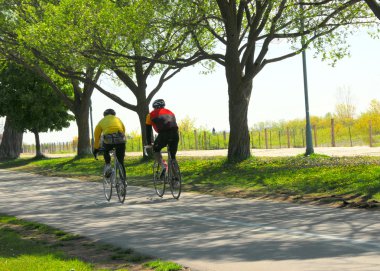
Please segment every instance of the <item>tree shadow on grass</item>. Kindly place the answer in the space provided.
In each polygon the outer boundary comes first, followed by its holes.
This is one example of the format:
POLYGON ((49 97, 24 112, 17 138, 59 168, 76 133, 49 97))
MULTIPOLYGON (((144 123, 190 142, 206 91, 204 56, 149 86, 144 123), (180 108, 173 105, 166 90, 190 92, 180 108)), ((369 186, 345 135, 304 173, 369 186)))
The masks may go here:
POLYGON ((48 159, 50 158, 42 157, 33 157, 31 158, 26 158, 8 159, 4 159, 0 160, 0 169, 8 169, 12 168, 25 166, 37 161, 48 159))

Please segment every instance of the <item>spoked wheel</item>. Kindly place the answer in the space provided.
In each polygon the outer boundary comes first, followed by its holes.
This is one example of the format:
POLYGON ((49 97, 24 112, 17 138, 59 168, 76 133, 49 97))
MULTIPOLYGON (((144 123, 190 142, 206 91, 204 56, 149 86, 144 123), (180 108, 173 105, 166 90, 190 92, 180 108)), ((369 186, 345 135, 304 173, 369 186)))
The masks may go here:
POLYGON ((171 169, 169 172, 168 177, 170 185, 170 187, 172 195, 175 199, 179 199, 181 193, 182 181, 180 170, 178 164, 172 162, 170 165, 171 169))
POLYGON ((153 166, 153 180, 156 193, 159 197, 163 197, 163 196, 165 192, 165 182, 166 176, 160 176, 161 174, 162 168, 160 164, 160 163, 155 162, 153 166))
POLYGON ((107 201, 110 201, 112 194, 112 179, 114 176, 114 174, 112 174, 109 176, 107 177, 104 173, 103 178, 103 182, 104 194, 107 201))
POLYGON ((126 195, 126 191, 127 185, 126 178, 124 175, 122 167, 118 162, 116 167, 115 182, 115 186, 120 203, 124 203, 126 195))

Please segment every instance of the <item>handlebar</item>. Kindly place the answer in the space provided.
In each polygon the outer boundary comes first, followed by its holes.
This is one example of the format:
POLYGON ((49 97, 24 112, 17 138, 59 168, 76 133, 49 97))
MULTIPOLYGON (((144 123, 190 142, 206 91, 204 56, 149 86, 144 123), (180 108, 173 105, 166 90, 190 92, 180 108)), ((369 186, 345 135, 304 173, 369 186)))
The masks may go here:
POLYGON ((103 148, 99 148, 97 153, 95 155, 94 153, 94 157, 97 161, 98 159, 98 154, 104 151, 106 149, 103 148))
POLYGON ((147 150, 150 149, 154 148, 153 147, 152 145, 145 145, 144 148, 144 152, 145 156, 148 156, 147 150))

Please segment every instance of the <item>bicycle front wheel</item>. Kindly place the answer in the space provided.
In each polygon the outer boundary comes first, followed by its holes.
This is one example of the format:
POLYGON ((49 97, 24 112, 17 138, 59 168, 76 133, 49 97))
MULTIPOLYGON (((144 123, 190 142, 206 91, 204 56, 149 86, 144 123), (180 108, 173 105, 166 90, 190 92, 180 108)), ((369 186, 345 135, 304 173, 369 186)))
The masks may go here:
POLYGON ((156 193, 159 197, 163 197, 163 196, 165 192, 165 184, 166 174, 163 175, 165 176, 161 176, 162 168, 160 164, 161 163, 154 162, 153 169, 153 181, 156 193))
POLYGON ((126 177, 124 174, 124 172, 122 166, 119 162, 117 162, 116 167, 115 181, 115 185, 117 193, 119 200, 120 203, 124 203, 126 195, 126 190, 127 186, 126 177))
POLYGON ((114 174, 109 175, 103 174, 103 188, 105 197, 107 201, 110 201, 112 194, 112 179, 114 174))
POLYGON ((176 163, 171 162, 168 176, 171 191, 173 198, 178 199, 180 199, 179 198, 181 194, 182 183, 182 179, 179 167, 180 166, 176 163))

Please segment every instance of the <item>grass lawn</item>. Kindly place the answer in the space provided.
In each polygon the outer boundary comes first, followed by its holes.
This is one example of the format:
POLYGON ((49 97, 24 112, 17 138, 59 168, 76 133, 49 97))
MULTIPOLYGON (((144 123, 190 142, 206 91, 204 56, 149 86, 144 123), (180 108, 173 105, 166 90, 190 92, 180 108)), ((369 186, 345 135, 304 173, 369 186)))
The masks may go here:
POLYGON ((0 214, 0 270, 19 271, 23 270, 34 271, 66 271, 70 270, 81 271, 109 271, 113 270, 122 271, 147 271, 151 270, 160 271, 170 271, 185 270, 183 267, 175 263, 162 261, 158 259, 152 259, 146 256, 136 253, 130 249, 125 250, 97 242, 94 242, 84 237, 69 234, 57 229, 38 223, 21 220, 11 216, 0 214))
MULTIPOLYGON (((378 207, 380 199, 380 157, 331 157, 315 154, 307 158, 302 155, 291 157, 253 157, 241 163, 229 164, 224 157, 178 157, 184 181, 184 191, 202 193, 232 197, 277 199, 298 202, 326 203, 341 207, 360 207, 365 208, 378 207)), ((78 159, 74 158, 53 158, 37 160, 31 158, 0 162, 0 168, 7 169, 16 169, 45 175, 74 177, 88 181, 101 181, 101 173, 103 162, 102 157, 97 161, 90 157, 78 159)), ((129 185, 151 186, 151 167, 152 161, 144 161, 138 157, 126 157, 125 163, 129 185)))

